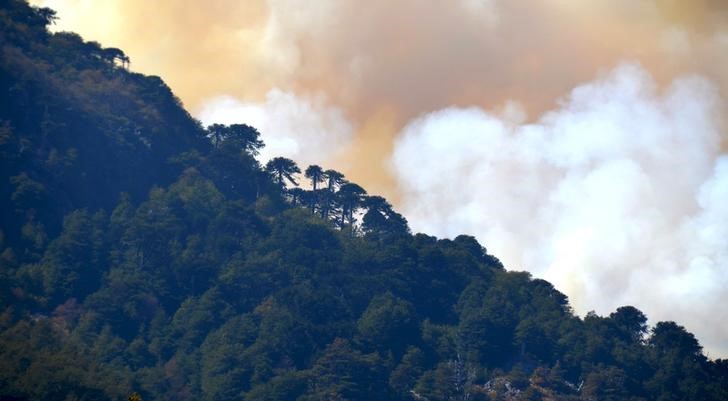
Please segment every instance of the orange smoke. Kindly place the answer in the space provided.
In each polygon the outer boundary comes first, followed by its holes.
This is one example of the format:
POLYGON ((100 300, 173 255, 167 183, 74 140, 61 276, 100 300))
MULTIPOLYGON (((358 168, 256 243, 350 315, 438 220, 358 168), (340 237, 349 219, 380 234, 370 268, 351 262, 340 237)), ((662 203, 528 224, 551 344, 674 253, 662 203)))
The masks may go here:
POLYGON ((59 29, 76 30, 88 39, 124 49, 132 60, 133 70, 162 76, 194 114, 213 96, 229 95, 248 102, 262 101, 271 87, 305 96, 323 94, 350 119, 357 132, 347 156, 338 160, 337 167, 368 188, 394 197, 396 191, 386 165, 394 137, 406 122, 423 113, 454 105, 499 108, 511 99, 521 104, 531 120, 552 107, 573 87, 626 60, 640 62, 662 85, 678 75, 689 73, 701 74, 717 83, 724 97, 728 92, 728 8, 722 0, 681 1, 677 0, 594 1, 554 0, 536 2, 524 0, 459 0, 455 2, 389 1, 277 0, 233 1, 114 0, 99 2, 79 0, 36 0, 40 4, 59 10, 59 29))

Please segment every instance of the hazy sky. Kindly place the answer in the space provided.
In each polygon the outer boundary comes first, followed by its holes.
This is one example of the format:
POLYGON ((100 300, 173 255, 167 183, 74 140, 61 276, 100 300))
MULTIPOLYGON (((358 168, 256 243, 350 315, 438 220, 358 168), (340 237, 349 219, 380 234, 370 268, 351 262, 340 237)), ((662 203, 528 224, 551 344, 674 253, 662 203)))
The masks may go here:
POLYGON ((286 155, 305 165, 314 162, 338 169, 373 193, 385 194, 407 216, 414 229, 441 236, 472 233, 510 268, 528 270, 549 280, 569 296, 578 313, 594 310, 605 315, 624 303, 635 305, 655 320, 676 320, 695 333, 712 356, 728 357, 728 240, 728 138, 725 114, 728 91, 728 2, 721 0, 369 0, 248 0, 154 0, 52 0, 35 2, 59 10, 57 29, 78 31, 87 39, 122 48, 131 58, 133 70, 162 76, 193 114, 205 122, 249 122, 260 129, 268 146, 263 156, 286 155))

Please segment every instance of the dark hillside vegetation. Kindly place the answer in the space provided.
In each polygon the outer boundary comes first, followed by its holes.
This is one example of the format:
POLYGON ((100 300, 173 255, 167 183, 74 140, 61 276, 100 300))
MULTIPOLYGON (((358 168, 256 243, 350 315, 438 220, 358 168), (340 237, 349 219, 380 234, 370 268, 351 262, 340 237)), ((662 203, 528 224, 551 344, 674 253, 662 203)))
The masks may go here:
POLYGON ((676 322, 660 322, 649 329, 645 314, 628 305, 607 316, 575 317, 566 298, 549 283, 522 272, 509 272, 471 236, 442 239, 410 232, 405 219, 382 197, 371 195, 336 171, 313 166, 303 169, 286 158, 274 158, 262 167, 255 158, 263 144, 256 129, 243 125, 201 127, 185 110, 161 79, 131 72, 124 52, 85 41, 73 33, 48 33, 54 12, 16 0, 0 0, 0 317, 0 400, 125 400, 135 393, 145 400, 391 400, 728 400, 728 361, 707 359, 695 337, 676 322))

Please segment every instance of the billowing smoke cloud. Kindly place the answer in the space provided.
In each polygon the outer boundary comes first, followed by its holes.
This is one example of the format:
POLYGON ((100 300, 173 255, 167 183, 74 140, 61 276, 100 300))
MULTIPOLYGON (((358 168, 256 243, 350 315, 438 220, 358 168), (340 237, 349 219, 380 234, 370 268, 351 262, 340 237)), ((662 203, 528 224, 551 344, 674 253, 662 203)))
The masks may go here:
POLYGON ((324 93, 330 103, 341 108, 359 131, 339 166, 350 178, 395 198, 397 192, 382 165, 389 155, 393 138, 405 122, 421 113, 454 105, 476 105, 490 110, 510 99, 518 99, 527 115, 535 116, 556 106, 554 101, 578 84, 625 59, 639 60, 661 85, 684 73, 700 73, 717 83, 725 97, 728 92, 728 5, 724 0, 592 0, 588 1, 472 0, 444 1, 400 0, 318 0, 314 2, 298 0, 212 0, 203 2, 170 0, 34 0, 40 4, 59 9, 58 29, 73 29, 105 45, 123 48, 131 57, 133 70, 162 76, 196 116, 210 99, 227 96, 263 103, 272 87, 304 97, 324 93))
POLYGON ((512 106, 497 114, 477 108, 448 108, 425 115, 408 124, 395 144, 392 165, 403 192, 403 210, 417 230, 451 237, 464 232, 475 235, 510 268, 527 270, 550 281, 568 295, 577 312, 609 313, 622 304, 634 304, 655 320, 677 320, 695 332, 710 352, 728 355, 728 311, 724 306, 728 277, 728 155, 721 154, 722 121, 718 113, 723 106, 713 85, 699 77, 678 78, 662 92, 647 71, 630 63, 617 68, 593 82, 576 87, 556 110, 546 113, 534 124, 522 124, 512 106))
POLYGON ((245 123, 255 127, 261 132, 261 137, 266 145, 261 151, 260 160, 264 162, 274 156, 282 156, 294 159, 304 168, 310 164, 325 164, 335 159, 342 150, 346 148, 351 140, 353 131, 352 127, 339 109, 326 105, 324 97, 300 98, 290 93, 275 89, 267 94, 265 102, 243 102, 228 96, 218 97, 204 104, 198 116, 205 126, 214 123, 230 124, 237 123, 245 123))

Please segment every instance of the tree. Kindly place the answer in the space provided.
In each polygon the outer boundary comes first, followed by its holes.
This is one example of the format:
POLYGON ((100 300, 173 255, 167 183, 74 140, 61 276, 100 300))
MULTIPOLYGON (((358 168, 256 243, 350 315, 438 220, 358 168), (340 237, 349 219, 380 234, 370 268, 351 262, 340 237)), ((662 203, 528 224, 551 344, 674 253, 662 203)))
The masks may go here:
POLYGON ((207 127, 208 136, 213 144, 216 148, 222 147, 221 146, 226 137, 226 126, 221 124, 214 124, 207 127))
POLYGON ((702 348, 693 334, 689 333, 684 327, 679 325, 674 322, 658 322, 656 326, 652 329, 652 335, 649 339, 648 344, 652 348, 659 354, 672 354, 676 356, 695 358, 702 357, 701 352, 702 348))
POLYGON ((317 183, 323 183, 326 179, 324 172, 320 166, 316 165, 310 165, 305 171, 305 177, 311 180, 312 188, 314 192, 317 190, 317 183))
POLYGON ((224 145, 230 145, 240 149, 253 156, 256 156, 264 145, 263 141, 260 138, 260 133, 254 128, 245 124, 232 124, 228 126, 221 124, 213 124, 207 127, 208 134, 214 146, 218 148, 224 145))
POLYGON ((367 192, 359 185, 352 183, 346 183, 342 185, 337 193, 337 200, 341 208, 340 228, 343 228, 348 223, 353 226, 353 217, 354 213, 360 206, 367 192))
POLYGON ((327 183, 327 188, 329 192, 334 192, 337 188, 339 186, 346 182, 343 174, 334 170, 329 169, 329 170, 324 171, 324 177, 327 183))
POLYGON ((38 7, 32 6, 35 18, 28 22, 31 22, 31 24, 35 24, 45 26, 52 24, 55 24, 55 22, 58 18, 55 10, 49 8, 43 7, 38 7))
POLYGON ((629 379, 625 372, 615 367, 607 367, 600 365, 589 374, 583 384, 583 394, 591 399, 595 399, 607 401, 613 401, 629 399, 630 393, 627 388, 627 383, 629 379))
POLYGON ((81 299, 96 289, 101 278, 103 262, 103 233, 106 229, 104 215, 91 215, 85 210, 78 210, 71 213, 64 218, 63 230, 60 235, 50 243, 41 262, 43 269, 43 281, 46 292, 56 304, 72 297, 77 297, 81 299))
POLYGON ((322 400, 388 400, 387 394, 388 386, 379 384, 385 382, 386 376, 383 362, 377 353, 364 354, 352 348, 347 340, 337 338, 327 346, 323 353, 311 369, 313 379, 310 381, 308 394, 298 399, 307 401, 322 400))
POLYGON ((630 306, 624 306, 618 308, 614 313, 610 314, 610 318, 630 341, 638 343, 642 342, 643 338, 647 331, 647 318, 641 311, 634 307, 630 306))
POLYGON ((673 322, 659 322, 652 330, 652 334, 648 341, 654 370, 653 377, 645 383, 646 390, 654 395, 655 399, 663 400, 708 399, 706 392, 704 367, 706 359, 701 352, 702 348, 695 337, 681 326, 673 322))
POLYGON ((320 166, 316 165, 310 165, 305 171, 305 177, 311 180, 312 190, 309 199, 309 206, 312 212, 314 212, 316 205, 318 201, 318 195, 317 188, 318 184, 327 181, 323 170, 320 166))
POLYGON ((402 358, 400 362, 392 372, 389 378, 389 385, 400 396, 405 397, 414 386, 417 380, 423 373, 426 360, 425 354, 418 347, 409 347, 407 351, 402 358))
POLYGON ((115 64, 118 60, 121 64, 122 68, 127 69, 131 60, 129 58, 122 50, 112 47, 102 49, 100 55, 105 60, 110 64, 115 64))
POLYGON ((323 172, 323 176, 327 185, 326 191, 322 192, 320 216, 324 219, 328 217, 332 207, 332 203, 334 200, 334 193, 339 186, 346 182, 342 173, 330 169, 323 172))
POLYGON ((384 238, 399 234, 405 234, 409 233, 407 221, 403 216, 394 211, 390 203, 380 196, 368 196, 363 200, 362 204, 367 210, 362 219, 362 229, 367 234, 377 234, 379 238, 384 238))
POLYGON ((367 308, 357 322, 357 329, 362 342, 374 351, 382 351, 391 350, 397 355, 403 354, 409 339, 416 335, 417 331, 416 321, 412 306, 409 302, 398 298, 389 293, 385 293, 372 298, 367 308))
POLYGON ((291 204, 294 206, 305 205, 308 193, 308 192, 299 187, 295 187, 288 190, 289 197, 290 195, 291 204))
POLYGON ((286 180, 291 183, 297 186, 298 184, 293 175, 301 172, 298 166, 293 160, 282 157, 277 157, 272 159, 266 164, 265 169, 268 173, 272 175, 276 183, 278 183, 281 188, 285 188, 286 184, 286 180))

